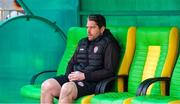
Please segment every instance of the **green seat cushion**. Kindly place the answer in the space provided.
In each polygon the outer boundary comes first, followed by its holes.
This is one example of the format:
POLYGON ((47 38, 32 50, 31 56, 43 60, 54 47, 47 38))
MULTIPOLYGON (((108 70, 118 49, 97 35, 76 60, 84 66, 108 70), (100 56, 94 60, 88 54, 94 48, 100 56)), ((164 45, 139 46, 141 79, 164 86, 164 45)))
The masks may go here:
POLYGON ((39 99, 40 97, 41 92, 40 94, 41 91, 40 88, 41 85, 25 85, 27 86, 23 86, 21 89, 21 95, 23 96, 30 97, 34 99, 39 99))
POLYGON ((103 104, 113 104, 111 103, 116 104, 121 104, 124 102, 122 101, 126 99, 134 96, 134 94, 126 92, 122 93, 118 92, 120 93, 112 92, 110 93, 106 93, 97 95, 92 98, 90 102, 93 104, 100 104, 98 103, 103 104))
POLYGON ((154 96, 150 95, 152 96, 148 95, 150 96, 140 96, 133 98, 133 101, 132 99, 131 104, 167 104, 172 101, 176 100, 178 99, 174 97, 164 96, 152 95, 154 96))

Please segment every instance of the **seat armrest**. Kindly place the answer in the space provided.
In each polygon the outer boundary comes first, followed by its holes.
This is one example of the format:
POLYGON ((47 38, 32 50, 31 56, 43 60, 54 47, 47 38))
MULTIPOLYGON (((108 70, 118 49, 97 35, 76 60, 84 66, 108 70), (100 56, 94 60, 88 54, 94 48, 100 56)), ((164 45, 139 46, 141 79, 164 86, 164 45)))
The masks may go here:
POLYGON ((117 75, 119 76, 111 77, 109 78, 101 81, 97 84, 96 89, 96 94, 101 93, 107 92, 106 91, 107 85, 111 83, 113 81, 119 78, 125 79, 124 80, 125 84, 127 81, 128 76, 126 75, 117 75))
POLYGON ((140 96, 143 88, 148 82, 150 80, 154 78, 150 78, 148 79, 147 79, 140 83, 140 84, 137 90, 136 95, 136 96, 140 96))
POLYGON ((57 72, 57 70, 48 70, 40 72, 33 76, 32 77, 30 83, 32 86, 35 82, 35 81, 37 78, 38 77, 43 74, 51 72, 57 72))
POLYGON ((137 93, 136 91, 136 96, 145 95, 146 95, 147 91, 147 90, 151 84, 152 84, 159 81, 165 81, 166 87, 165 85, 166 89, 166 95, 169 95, 169 90, 170 82, 170 78, 168 77, 160 77, 156 78, 150 78, 143 81, 138 88, 137 93))

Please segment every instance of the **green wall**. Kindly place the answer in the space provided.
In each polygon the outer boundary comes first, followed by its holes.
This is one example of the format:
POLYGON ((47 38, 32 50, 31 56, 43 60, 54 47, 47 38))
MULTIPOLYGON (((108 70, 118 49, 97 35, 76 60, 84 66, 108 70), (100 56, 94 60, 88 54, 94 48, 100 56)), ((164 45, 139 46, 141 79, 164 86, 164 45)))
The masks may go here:
MULTIPOLYGON (((31 77, 39 72, 46 70, 53 70, 57 69, 61 58, 65 48, 65 45, 66 41, 63 32, 55 25, 48 20, 44 18, 36 16, 18 16, 20 17, 15 17, 1 23, 0 28, 0 84, 0 103, 34 103, 34 101, 26 100, 20 95, 20 88, 25 85, 29 84, 30 82, 31 77)), ((42 81, 42 79, 47 79, 47 77, 43 76, 41 76, 37 81, 37 83, 42 81)), ((54 76, 57 74, 53 72, 54 76)), ((47 75, 48 77, 51 75, 47 75)))
POLYGON ((100 13, 105 15, 107 20, 107 25, 111 25, 116 26, 116 25, 121 26, 127 25, 128 26, 132 25, 139 26, 176 26, 180 27, 180 1, 178 0, 97 0, 80 0, 80 9, 81 25, 84 26, 85 26, 86 22, 86 18, 88 14, 95 13, 100 13))
POLYGON ((40 16, 45 18, 56 24, 62 29, 64 33, 67 33, 68 29, 73 26, 77 26, 79 23, 78 11, 79 1, 77 0, 18 0, 21 5, 25 11, 27 13, 25 14, 31 15, 40 16))

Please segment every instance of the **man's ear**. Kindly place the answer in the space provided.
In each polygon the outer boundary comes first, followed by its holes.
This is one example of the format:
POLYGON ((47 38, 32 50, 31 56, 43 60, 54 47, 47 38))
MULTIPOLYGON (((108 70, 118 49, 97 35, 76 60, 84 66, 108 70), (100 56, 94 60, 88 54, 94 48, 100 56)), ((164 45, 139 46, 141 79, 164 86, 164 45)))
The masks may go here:
POLYGON ((100 30, 101 30, 101 33, 103 33, 105 29, 105 26, 102 26, 100 30))

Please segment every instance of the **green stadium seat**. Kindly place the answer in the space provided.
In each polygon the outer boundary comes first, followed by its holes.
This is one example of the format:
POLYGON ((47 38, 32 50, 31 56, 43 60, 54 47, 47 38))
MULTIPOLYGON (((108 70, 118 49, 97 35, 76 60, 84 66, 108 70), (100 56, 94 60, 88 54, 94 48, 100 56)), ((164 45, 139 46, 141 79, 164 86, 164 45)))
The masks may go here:
MULTIPOLYGON (((90 102, 93 104, 129 104, 134 97, 135 97, 137 89, 140 83, 146 79, 156 77, 170 77, 172 72, 178 51, 178 41, 179 43, 178 37, 178 33, 177 28, 173 27, 139 27, 137 28, 136 37, 136 47, 134 57, 131 65, 130 68, 128 79, 128 91, 126 92, 110 92, 102 94, 98 94, 98 95, 92 97, 90 102)), ((165 88, 164 83, 156 83, 151 86, 148 90, 147 94, 150 95, 154 95, 158 94, 161 95, 165 95, 165 88)))

